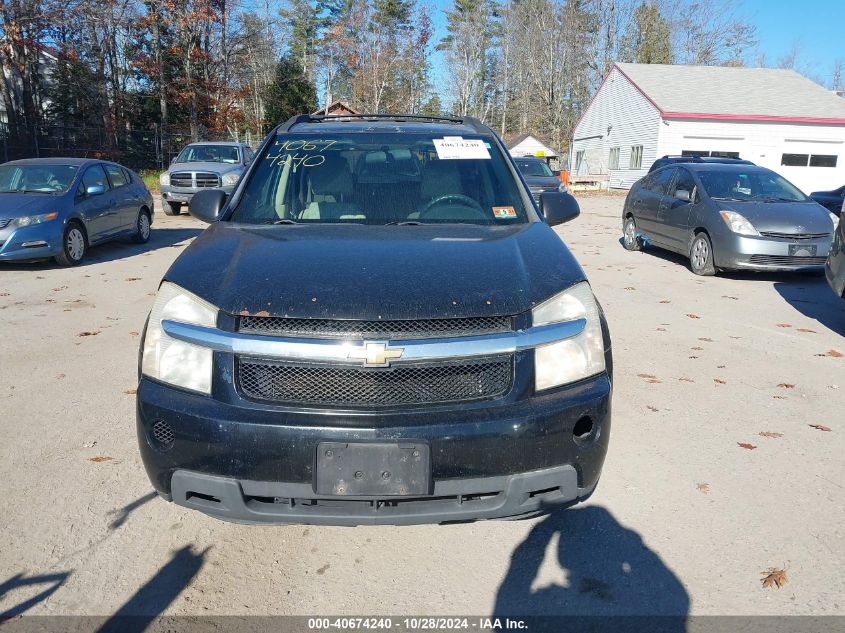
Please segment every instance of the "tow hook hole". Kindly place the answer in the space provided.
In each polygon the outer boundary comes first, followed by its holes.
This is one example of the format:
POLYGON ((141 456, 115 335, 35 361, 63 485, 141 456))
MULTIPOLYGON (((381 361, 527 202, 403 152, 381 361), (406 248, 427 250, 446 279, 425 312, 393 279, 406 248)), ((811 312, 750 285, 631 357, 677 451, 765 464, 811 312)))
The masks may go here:
POLYGON ((592 419, 588 416, 584 416, 577 421, 573 429, 573 435, 576 440, 587 440, 592 436, 594 427, 592 419))
POLYGON ((190 501, 192 499, 196 499, 217 504, 221 503, 220 499, 211 495, 201 493, 193 492, 189 492, 186 496, 186 501, 190 501))

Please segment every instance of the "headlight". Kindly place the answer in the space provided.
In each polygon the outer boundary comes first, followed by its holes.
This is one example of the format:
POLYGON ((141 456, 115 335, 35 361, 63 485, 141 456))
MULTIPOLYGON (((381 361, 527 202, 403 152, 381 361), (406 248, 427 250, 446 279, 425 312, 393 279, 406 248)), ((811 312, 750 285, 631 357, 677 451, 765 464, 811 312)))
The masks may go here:
POLYGON ((833 227, 834 231, 835 232, 839 225, 840 221, 840 216, 832 212, 830 212, 830 216, 833 223, 833 227))
POLYGON ((170 184, 170 177, 168 172, 164 172, 160 175, 159 179, 160 185, 165 186, 169 186, 170 184))
POLYGON ((212 350, 174 339, 164 333, 161 324, 164 319, 199 325, 215 327, 217 318, 217 308, 172 283, 165 282, 161 286, 150 315, 143 347, 142 373, 147 376, 177 386, 208 394, 211 390, 212 358, 212 350))
POLYGON ((539 391, 586 378, 605 371, 604 347, 598 305, 588 283, 582 282, 551 298, 533 309, 533 325, 539 325, 584 319, 586 322, 583 330, 577 336, 535 348, 535 389, 539 391))
POLYGON ((719 213, 732 232, 745 235, 759 236, 758 232, 746 218, 737 212, 724 210, 719 213))
POLYGON ((22 227, 43 223, 54 219, 58 217, 58 213, 56 212, 42 214, 29 216, 25 216, 17 218, 16 221, 17 226, 22 227))
POLYGON ((223 175, 222 180, 222 186, 234 186, 237 182, 239 178, 240 174, 238 173, 228 173, 223 175))

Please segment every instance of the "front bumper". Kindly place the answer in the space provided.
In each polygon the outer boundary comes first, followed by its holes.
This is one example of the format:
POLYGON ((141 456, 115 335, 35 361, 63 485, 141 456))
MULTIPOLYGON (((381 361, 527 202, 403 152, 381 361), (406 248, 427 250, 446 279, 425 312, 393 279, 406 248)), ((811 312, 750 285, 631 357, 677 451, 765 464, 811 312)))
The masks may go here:
POLYGON ((44 223, 23 227, 17 227, 12 223, 0 231, 0 261, 26 261, 52 257, 59 254, 62 250, 62 237, 64 225, 60 219, 55 219, 44 223))
POLYGON ((839 296, 845 298, 845 242, 842 237, 842 228, 838 228, 833 245, 825 267, 825 272, 828 283, 834 292, 839 296))
POLYGON ((164 498, 222 519, 253 523, 304 523, 341 525, 437 523, 529 515, 573 504, 588 497, 597 484, 607 450, 610 428, 610 379, 604 374, 536 396, 506 403, 492 402, 487 407, 441 407, 403 412, 368 413, 264 407, 245 401, 223 401, 176 389, 143 377, 139 385, 137 403, 137 431, 142 458, 153 486, 164 498), (315 479, 316 449, 320 442, 405 441, 425 442, 430 448, 432 491, 423 497, 357 497, 316 495, 315 479), (173 439, 163 446, 152 430, 157 421, 166 422, 173 439), (588 437, 575 437, 575 423, 588 418, 593 426, 588 437))
POLYGON ((713 248, 716 267, 723 269, 741 269, 761 271, 798 271, 821 270, 830 251, 833 235, 819 239, 799 239, 794 240, 775 238, 743 236, 731 233, 714 236, 713 248))
MULTIPOLYGON (((179 202, 185 204, 189 203, 192 197, 197 193, 209 189, 207 188, 187 188, 167 186, 161 185, 160 191, 163 202, 179 202)), ((231 195, 234 185, 230 186, 214 187, 231 195)))

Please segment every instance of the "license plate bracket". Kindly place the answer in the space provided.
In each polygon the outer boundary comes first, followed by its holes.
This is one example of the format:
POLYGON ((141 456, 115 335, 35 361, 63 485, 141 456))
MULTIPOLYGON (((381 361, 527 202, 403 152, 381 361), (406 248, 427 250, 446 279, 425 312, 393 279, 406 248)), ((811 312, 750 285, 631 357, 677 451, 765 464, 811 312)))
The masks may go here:
POLYGON ((392 442, 359 443, 355 442, 322 442, 318 444, 315 474, 315 492, 320 495, 341 496, 429 496, 431 483, 430 450, 426 443, 409 441, 400 443, 392 442))
POLYGON ((817 254, 817 245, 813 244, 789 244, 789 256, 808 257, 815 257, 817 254))

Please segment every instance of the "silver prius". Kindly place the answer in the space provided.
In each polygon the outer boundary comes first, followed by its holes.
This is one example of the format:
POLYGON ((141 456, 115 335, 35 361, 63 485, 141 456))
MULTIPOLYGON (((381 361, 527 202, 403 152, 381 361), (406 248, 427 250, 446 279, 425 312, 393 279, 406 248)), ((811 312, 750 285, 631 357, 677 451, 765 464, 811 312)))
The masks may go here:
POLYGON ((623 211, 623 244, 627 250, 640 250, 646 245, 652 245, 689 256, 691 270, 697 275, 712 275, 721 270, 800 271, 822 271, 832 243, 833 234, 838 218, 808 197, 783 177, 763 167, 739 164, 670 164, 647 175, 632 187, 626 199, 623 211))

